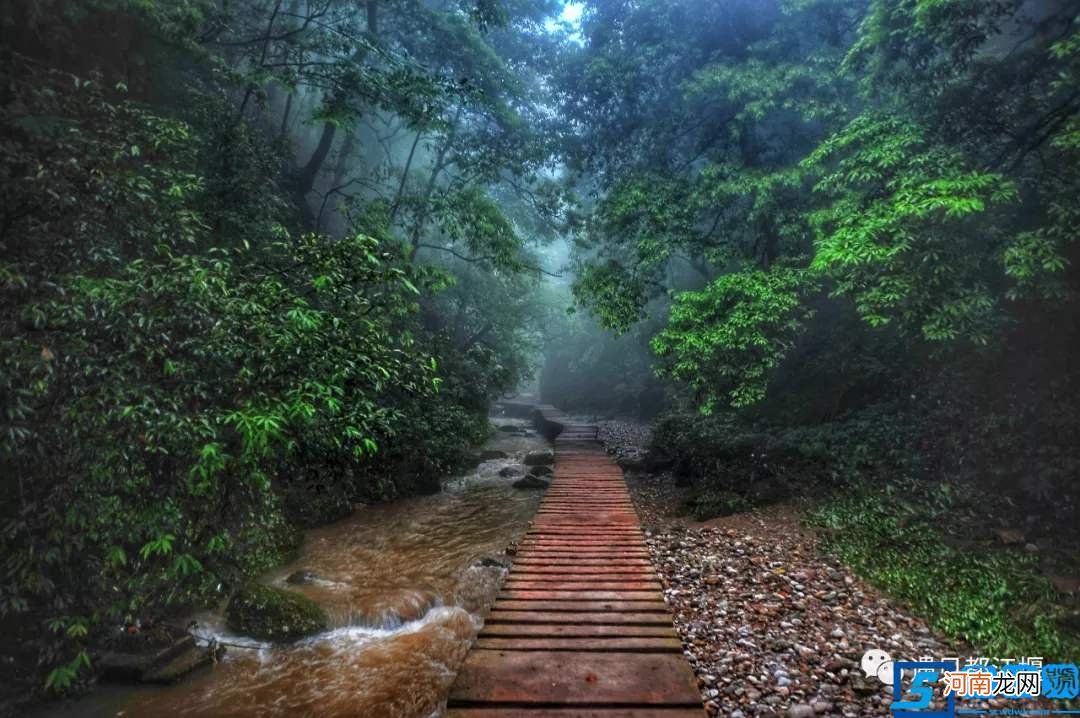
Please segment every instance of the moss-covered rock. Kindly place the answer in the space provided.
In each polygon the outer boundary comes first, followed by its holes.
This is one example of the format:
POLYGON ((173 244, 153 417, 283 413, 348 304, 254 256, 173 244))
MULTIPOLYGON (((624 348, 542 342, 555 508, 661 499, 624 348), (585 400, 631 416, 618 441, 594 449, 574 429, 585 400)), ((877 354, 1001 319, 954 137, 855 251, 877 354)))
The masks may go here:
POLYGON ((226 616, 229 628, 234 631, 263 640, 278 641, 293 641, 326 629, 327 619, 325 612, 313 601, 302 595, 259 584, 251 583, 238 590, 227 605, 226 616))

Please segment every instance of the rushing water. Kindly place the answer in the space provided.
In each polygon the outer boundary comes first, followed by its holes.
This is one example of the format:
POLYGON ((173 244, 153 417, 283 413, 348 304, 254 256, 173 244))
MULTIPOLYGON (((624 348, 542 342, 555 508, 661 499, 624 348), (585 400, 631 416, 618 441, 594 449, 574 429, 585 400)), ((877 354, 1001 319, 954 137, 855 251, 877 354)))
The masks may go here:
MULTIPOLYGON (((505 546, 523 532, 539 501, 539 492, 515 490, 498 470, 519 462, 525 452, 545 446, 542 437, 500 434, 486 448, 506 451, 512 458, 485 462, 470 474, 447 482, 442 493, 361 509, 348 519, 308 532, 297 560, 263 577, 270 584, 300 591, 323 606, 331 618, 331 630, 291 645, 270 645, 230 633, 216 614, 197 615, 197 634, 250 648, 230 647, 221 663, 170 686, 109 690, 56 711, 54 715, 149 717, 168 716, 358 716, 411 718, 438 714, 459 665, 479 627, 479 614, 494 595, 506 569, 478 564, 483 558, 501 553, 505 546), (288 586, 284 579, 298 569, 311 572, 320 578, 304 586, 288 586)), ((525 422, 497 419, 498 424, 525 422)))

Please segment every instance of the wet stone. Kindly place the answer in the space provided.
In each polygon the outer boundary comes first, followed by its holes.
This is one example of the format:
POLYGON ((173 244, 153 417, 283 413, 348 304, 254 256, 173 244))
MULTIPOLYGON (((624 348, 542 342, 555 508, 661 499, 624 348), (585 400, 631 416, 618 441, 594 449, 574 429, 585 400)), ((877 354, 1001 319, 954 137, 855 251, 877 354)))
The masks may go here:
POLYGON ((554 454, 550 451, 534 451, 527 454, 524 459, 523 463, 527 466, 551 466, 554 462, 554 454))
POLYGON ((536 476, 530 475, 515 481, 512 485, 513 487, 519 489, 545 489, 549 487, 549 482, 536 476))
POLYGON ((475 562, 474 566, 485 568, 506 568, 508 562, 494 557, 484 557, 475 562))
POLYGON ((292 641, 327 629, 327 615, 315 602, 300 594, 253 583, 237 591, 226 608, 226 616, 230 629, 258 639, 276 641, 292 641))
POLYGON ((309 585, 321 579, 317 574, 308 570, 299 570, 292 573, 285 579, 286 583, 293 585, 309 585))

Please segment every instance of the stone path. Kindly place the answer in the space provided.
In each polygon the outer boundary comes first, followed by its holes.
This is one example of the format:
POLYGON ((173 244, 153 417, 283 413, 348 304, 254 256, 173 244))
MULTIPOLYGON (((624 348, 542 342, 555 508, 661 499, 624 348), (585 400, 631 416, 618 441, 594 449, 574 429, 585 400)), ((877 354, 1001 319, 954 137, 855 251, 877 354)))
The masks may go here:
POLYGON ((535 518, 520 545, 508 578, 455 682, 447 703, 451 718, 614 718, 686 718, 704 715, 695 677, 684 657, 620 469, 601 448, 595 425, 571 424, 551 406, 539 408, 538 422, 555 437, 555 473, 535 518))

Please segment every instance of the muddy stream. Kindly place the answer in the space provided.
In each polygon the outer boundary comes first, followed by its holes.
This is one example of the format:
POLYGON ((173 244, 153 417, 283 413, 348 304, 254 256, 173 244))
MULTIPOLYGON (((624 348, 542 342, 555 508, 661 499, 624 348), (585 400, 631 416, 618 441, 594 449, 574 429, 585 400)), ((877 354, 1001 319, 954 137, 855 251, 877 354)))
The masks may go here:
MULTIPOLYGON (((541 492, 512 489, 514 478, 498 475, 505 466, 519 464, 526 452, 551 446, 531 429, 526 435, 501 432, 484 447, 509 453, 510 458, 487 461, 468 474, 446 481, 442 493, 359 509, 348 519, 307 532, 296 560, 265 575, 264 582, 303 593, 324 607, 331 618, 331 630, 290 645, 271 645, 231 633, 217 614, 196 615, 196 635, 250 648, 231 647, 217 666, 201 671, 172 686, 104 687, 94 695, 48 712, 49 716, 123 716, 134 718, 168 716, 369 716, 373 718, 416 718, 439 715, 457 669, 479 627, 482 609, 492 600, 506 570, 483 559, 501 554, 507 544, 522 535, 539 502, 541 492), (291 586, 284 579, 301 569, 319 577, 306 585, 291 586)), ((526 422, 497 418, 494 423, 526 426, 526 422)))

